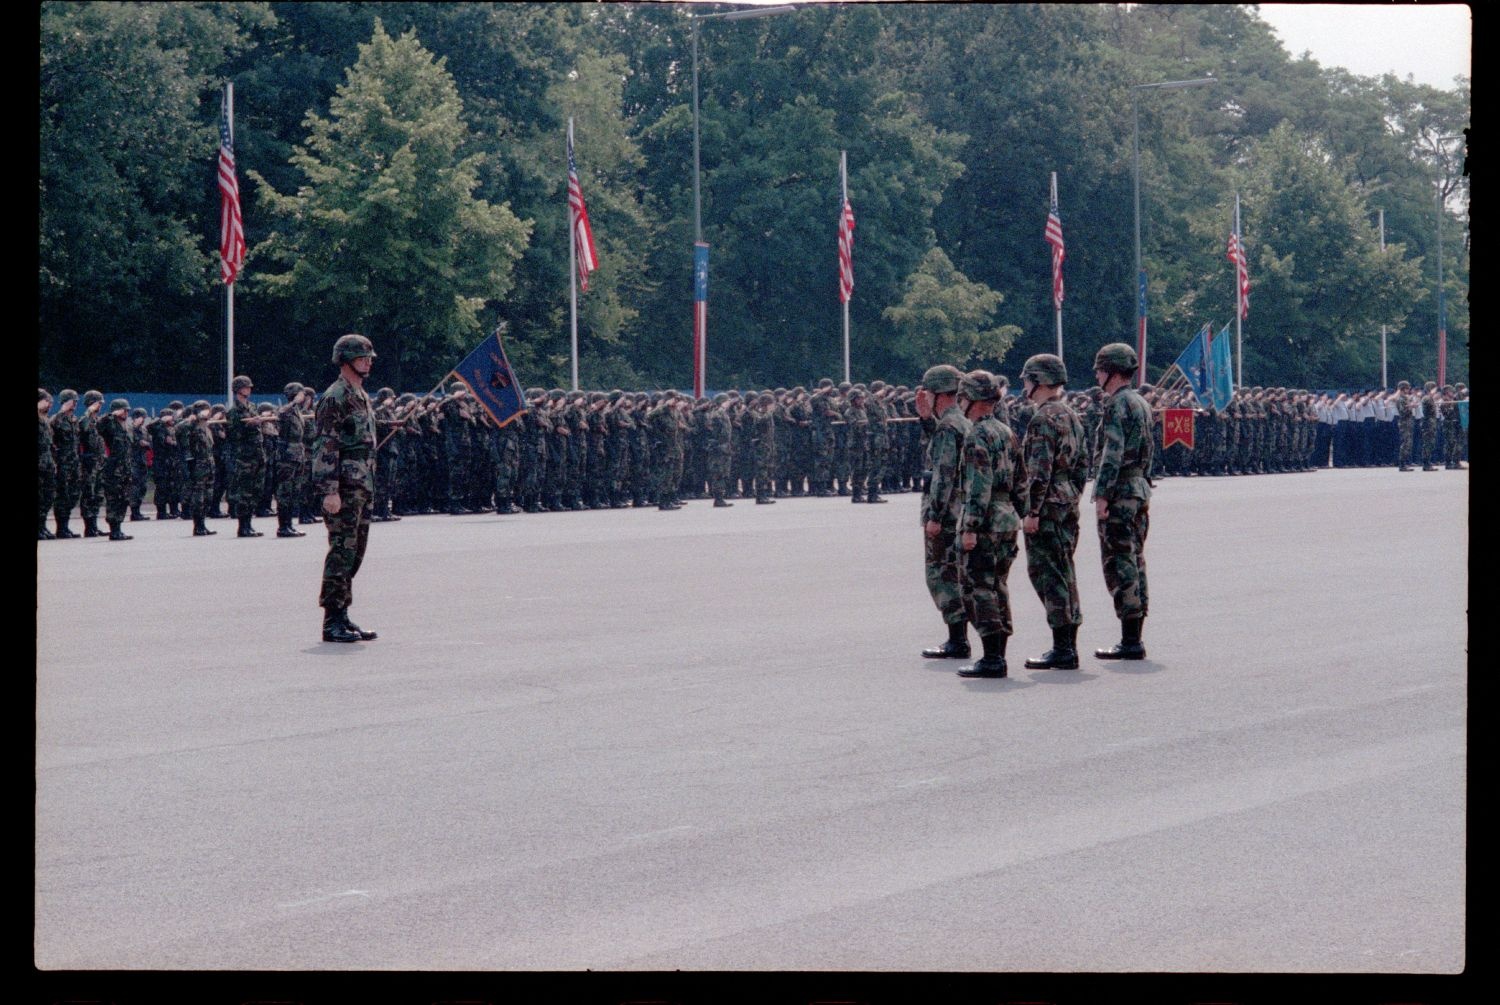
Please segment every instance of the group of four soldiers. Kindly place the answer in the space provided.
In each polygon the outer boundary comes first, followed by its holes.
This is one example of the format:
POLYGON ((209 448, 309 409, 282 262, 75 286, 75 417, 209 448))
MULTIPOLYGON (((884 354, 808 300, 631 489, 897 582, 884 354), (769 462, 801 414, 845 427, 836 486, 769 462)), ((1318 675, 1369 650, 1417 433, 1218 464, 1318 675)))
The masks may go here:
POLYGON ((1007 677, 1006 642, 1013 633, 1007 579, 1018 550, 1017 532, 1025 537, 1028 575, 1045 609, 1054 644, 1042 655, 1025 661, 1030 669, 1077 669, 1076 634, 1082 619, 1074 565, 1079 525, 1078 507, 1093 461, 1094 493, 1104 576, 1122 627, 1120 643, 1094 652, 1099 659, 1144 659, 1142 630, 1148 607, 1144 546, 1149 526, 1150 472, 1153 454, 1151 407, 1131 386, 1138 364, 1134 349, 1120 342, 1101 347, 1094 360, 1098 408, 1094 447, 1090 447, 1087 425, 1067 401, 1064 361, 1052 354, 1033 355, 1023 366, 1019 416, 1025 420, 1020 436, 1010 427, 1004 377, 940 364, 924 373, 916 405, 929 436, 930 477, 922 506, 927 586, 949 630, 948 640, 921 653, 928 658, 969 658, 968 624, 976 628, 984 651, 980 660, 957 671, 964 677, 1007 677))

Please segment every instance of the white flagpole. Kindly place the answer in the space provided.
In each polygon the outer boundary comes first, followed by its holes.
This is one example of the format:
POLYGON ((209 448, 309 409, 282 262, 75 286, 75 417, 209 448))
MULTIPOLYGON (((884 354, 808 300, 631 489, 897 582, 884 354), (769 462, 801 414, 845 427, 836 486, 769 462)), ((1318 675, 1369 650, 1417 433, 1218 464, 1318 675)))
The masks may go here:
MULTIPOLYGON (((844 346, 844 382, 850 382, 850 328, 849 305, 848 299, 844 299, 842 304, 843 316, 844 346)), ((840 216, 840 230, 844 225, 844 207, 848 202, 847 189, 847 151, 841 151, 841 188, 842 198, 839 210, 840 216)))
MULTIPOLYGON (((234 374, 234 352, 233 348, 234 326, 234 284, 229 282, 226 286, 226 361, 227 365, 226 384, 226 404, 233 401, 232 383, 234 374)), ((231 146, 233 141, 233 81, 226 83, 226 106, 231 146)), ((223 238, 221 233, 221 243, 223 238)))
MULTIPOLYGON (((1387 358, 1387 324, 1382 323, 1381 330, 1381 359, 1382 389, 1389 389, 1387 358)), ((1380 251, 1385 252, 1384 209, 1379 209, 1379 231, 1380 251)))
MULTIPOLYGON (((1061 306, 1057 303, 1055 295, 1054 300, 1057 347, 1057 355, 1059 359, 1063 359, 1063 339, 1061 306)), ((1057 177, 1056 172, 1051 172, 1051 204, 1055 205, 1057 201, 1057 177)))
MULTIPOLYGON (((1240 266, 1236 261, 1234 279, 1236 295, 1236 313, 1235 317, 1236 333, 1236 348, 1235 375, 1240 381, 1239 386, 1243 386, 1242 337, 1243 293, 1239 277, 1240 266)), ((1235 193, 1235 208, 1234 229, 1239 258, 1244 261, 1247 257, 1241 232, 1239 193, 1235 193)))
MULTIPOLYGON (((577 235, 573 220, 570 194, 565 193, 568 199, 567 216, 567 227, 569 244, 571 319, 571 390, 579 390, 577 311, 577 280, 576 253, 577 235)), ((572 150, 573 140, 573 117, 568 119, 568 149, 572 150)))

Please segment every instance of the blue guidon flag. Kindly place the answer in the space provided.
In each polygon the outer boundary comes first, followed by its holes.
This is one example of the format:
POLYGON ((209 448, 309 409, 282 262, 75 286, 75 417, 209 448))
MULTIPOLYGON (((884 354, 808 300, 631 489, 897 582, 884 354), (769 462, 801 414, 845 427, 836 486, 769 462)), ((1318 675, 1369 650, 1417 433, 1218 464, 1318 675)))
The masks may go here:
POLYGON ((462 381, 499 426, 503 427, 527 410, 523 396, 500 340, 500 329, 498 328, 453 369, 452 374, 462 381))

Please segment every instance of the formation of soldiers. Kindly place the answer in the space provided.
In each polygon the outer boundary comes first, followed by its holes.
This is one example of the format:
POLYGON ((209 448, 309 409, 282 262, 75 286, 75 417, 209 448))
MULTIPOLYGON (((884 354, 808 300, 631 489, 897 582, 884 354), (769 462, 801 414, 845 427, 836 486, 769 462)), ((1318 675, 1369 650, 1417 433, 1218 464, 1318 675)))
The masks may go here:
MULTIPOLYGON (((721 507, 740 497, 766 505, 786 496, 844 497, 855 503, 883 503, 885 494, 918 491, 927 463, 913 389, 876 380, 867 385, 822 379, 815 386, 727 392, 700 399, 678 392, 528 390, 526 412, 500 427, 460 383, 427 397, 380 388, 372 398, 378 443, 374 521, 431 513, 531 512, 652 506, 673 511, 689 499, 711 499, 721 507)), ((153 418, 119 398, 105 411, 101 392, 59 391, 55 415, 51 393, 39 391, 39 539, 76 537, 69 518, 77 510, 85 537, 97 536, 107 486, 115 486, 120 520, 142 520, 148 484, 154 492, 155 519, 192 521, 195 536, 213 535, 205 520, 233 516, 243 537, 261 536, 252 519, 277 517, 279 538, 304 536, 298 527, 322 522, 311 482, 313 390, 296 381, 283 387, 283 404, 250 403, 253 381, 239 377, 232 405, 174 401, 153 418), (125 454, 106 482, 106 426, 125 454)), ((1200 408, 1189 390, 1140 389, 1152 412, 1155 449, 1151 475, 1236 475, 1378 464, 1461 467, 1469 446, 1455 406, 1469 397, 1463 384, 1414 390, 1403 380, 1395 391, 1332 395, 1280 388, 1242 388, 1222 413, 1200 408), (1170 407, 1195 411, 1195 447, 1164 446, 1163 414, 1170 407)), ((1061 393, 1082 425, 1086 477, 1093 479, 1102 396, 1099 387, 1061 393)), ((1001 420, 1021 439, 1036 408, 1021 395, 1000 393, 997 408, 1001 420)), ((111 523, 112 540, 130 539, 111 523)))

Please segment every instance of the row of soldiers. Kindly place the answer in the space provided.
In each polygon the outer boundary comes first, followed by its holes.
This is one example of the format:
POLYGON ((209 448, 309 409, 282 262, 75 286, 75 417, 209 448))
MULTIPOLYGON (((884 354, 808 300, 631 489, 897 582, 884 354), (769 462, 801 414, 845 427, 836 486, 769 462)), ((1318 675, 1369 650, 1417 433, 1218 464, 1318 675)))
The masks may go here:
POLYGON ((1156 449, 1152 478, 1175 475, 1234 475, 1312 470, 1329 467, 1396 466, 1403 471, 1412 470, 1413 459, 1420 457, 1425 471, 1437 470, 1433 458, 1441 456, 1447 469, 1461 469, 1468 450, 1468 434, 1460 419, 1459 403, 1469 398, 1464 384, 1439 386, 1430 380, 1420 393, 1403 380, 1392 390, 1333 394, 1281 388, 1240 388, 1223 411, 1202 408, 1190 390, 1142 387, 1143 396, 1153 409, 1153 433, 1156 449), (1191 409, 1194 414, 1194 446, 1177 442, 1164 448, 1166 409, 1191 409))

